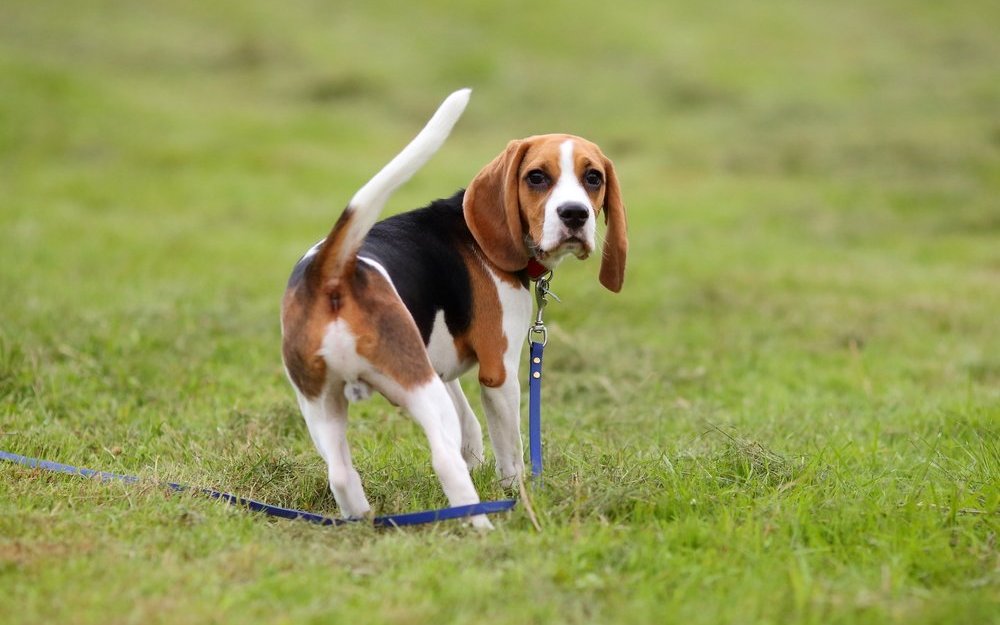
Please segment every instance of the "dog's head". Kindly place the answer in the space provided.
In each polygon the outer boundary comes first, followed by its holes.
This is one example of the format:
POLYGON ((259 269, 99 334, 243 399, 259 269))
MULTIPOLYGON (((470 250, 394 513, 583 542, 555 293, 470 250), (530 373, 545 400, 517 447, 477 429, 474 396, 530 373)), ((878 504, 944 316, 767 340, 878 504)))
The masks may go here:
POLYGON ((477 242, 491 262, 506 271, 514 272, 523 270, 532 256, 545 266, 552 269, 564 257, 571 254, 581 259, 588 257, 596 247, 596 218, 603 208, 607 229, 600 272, 600 283, 613 292, 619 292, 623 283, 627 250, 626 217, 618 181, 613 164, 595 144, 576 136, 557 134, 535 136, 511 142, 503 152, 481 170, 466 190, 463 206, 465 218, 477 242))

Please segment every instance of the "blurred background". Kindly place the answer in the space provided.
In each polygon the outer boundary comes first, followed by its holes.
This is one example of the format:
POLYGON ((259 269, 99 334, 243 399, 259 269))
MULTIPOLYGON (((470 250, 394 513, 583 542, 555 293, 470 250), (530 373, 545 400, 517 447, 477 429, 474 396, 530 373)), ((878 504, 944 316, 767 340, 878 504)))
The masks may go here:
MULTIPOLYGON (((472 103, 444 149, 390 204, 389 213, 412 208, 463 186, 512 138, 547 132, 574 132, 596 141, 617 164, 630 217, 632 248, 625 292, 616 298, 599 289, 596 263, 566 264, 554 287, 569 303, 550 312, 561 345, 553 366, 584 371, 564 388, 570 414, 632 397, 670 415, 705 403, 717 418, 759 422, 741 406, 756 399, 778 420, 799 421, 794 398, 819 397, 816 413, 857 400, 903 398, 914 389, 993 388, 1000 377, 996 323, 1000 261, 1000 37, 1000 5, 994 2, 557 2, 540 3, 175 1, 170 2, 6 0, 0 8, 0 331, 7 345, 37 356, 42 371, 113 389, 121 387, 168 404, 195 395, 232 402, 222 390, 243 395, 249 381, 269 381, 242 401, 284 403, 288 398, 277 357, 277 304, 289 269, 299 255, 328 230, 347 198, 409 139, 449 91, 473 87, 472 103), (585 365, 608 358, 622 365, 616 378, 585 365), (633 345, 626 355, 612 356, 617 345, 633 345)), ((606 426, 628 438, 635 411, 606 426)))
MULTIPOLYGON (((996 622, 1000 393, 1000 2, 993 0, 496 2, 261 0, 0 0, 0 449, 111 471, 215 487, 291 507, 336 515, 321 460, 311 445, 280 363, 279 303, 292 263, 330 229, 348 198, 413 136, 449 91, 472 86, 472 102, 443 150, 391 200, 387 213, 411 209, 460 189, 513 138, 548 132, 578 133, 598 143, 615 163, 629 215, 631 247, 624 291, 613 296, 597 284, 598 262, 563 263, 552 286, 563 302, 546 310, 546 481, 535 502, 547 534, 537 534, 517 511, 490 537, 469 537, 453 526, 389 533, 275 523, 151 488, 113 488, 5 466, 0 474, 0 620, 19 622, 460 622, 488 615, 497 622, 753 622, 996 622)), ((444 505, 419 428, 382 400, 352 406, 351 445, 373 507, 384 514, 444 505)), ((483 498, 505 497, 488 465, 472 475, 483 498)), ((475 375, 465 389, 478 410, 475 375)))

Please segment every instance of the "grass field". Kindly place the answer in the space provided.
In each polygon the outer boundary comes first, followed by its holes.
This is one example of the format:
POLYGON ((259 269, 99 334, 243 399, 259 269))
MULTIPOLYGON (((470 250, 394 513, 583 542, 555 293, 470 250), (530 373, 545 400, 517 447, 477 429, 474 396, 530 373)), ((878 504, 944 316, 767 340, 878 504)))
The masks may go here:
MULTIPOLYGON (((142 486, 104 484, 0 464, 0 621, 7 623, 963 623, 1000 623, 1000 5, 994 2, 515 2, 471 8, 459 3, 194 2, 6 0, 0 8, 0 449, 146 478, 142 486), (447 92, 465 85, 475 89, 469 109, 446 146, 391 202, 390 212, 414 207, 461 187, 512 138, 557 130, 591 137, 616 161, 630 217, 631 263, 622 295, 600 289, 596 262, 566 264, 552 285, 564 302, 550 307, 545 396, 546 480, 532 494, 542 531, 535 531, 523 508, 495 520, 497 531, 481 536, 454 523, 402 531, 321 527, 269 519, 156 487, 157 478, 208 486, 331 515, 337 512, 279 361, 278 304, 291 264, 332 225, 346 199, 411 137, 447 92)), ((350 428, 356 461, 376 510, 387 514, 445 505, 419 428, 387 403, 378 399, 354 406, 350 428)), ((487 466, 473 475, 483 498, 505 497, 487 466)), ((465 388, 480 413, 474 375, 465 388)))

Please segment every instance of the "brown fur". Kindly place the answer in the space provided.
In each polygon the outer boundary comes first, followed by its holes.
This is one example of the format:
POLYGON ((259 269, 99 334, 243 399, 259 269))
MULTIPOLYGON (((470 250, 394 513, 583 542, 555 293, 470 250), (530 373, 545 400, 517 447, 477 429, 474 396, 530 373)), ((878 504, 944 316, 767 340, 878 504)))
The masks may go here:
POLYGON ((519 193, 521 173, 520 164, 530 145, 528 141, 511 141, 503 152, 481 170, 466 190, 463 202, 463 210, 467 224, 477 242, 489 260, 503 271, 516 272, 524 268, 529 259, 524 247, 524 233, 519 193))
POLYGON ((322 392, 326 379, 326 363, 318 353, 322 340, 323 332, 329 320, 328 316, 317 304, 317 298, 308 295, 303 284, 286 291, 283 301, 282 310, 283 341, 282 346, 283 359, 290 378, 297 388, 307 397, 315 398, 322 392))
MULTIPOLYGON (((479 380, 485 386, 494 388, 503 385, 507 374, 502 359, 509 343, 503 333, 502 320, 502 307, 496 287, 486 266, 487 261, 478 254, 470 250, 462 254, 468 268, 472 286, 473 308, 471 322, 466 332, 455 338, 455 345, 459 355, 463 360, 474 359, 479 362, 479 380)), ((503 272, 496 272, 500 276, 512 276, 503 272)))
POLYGON ((463 209, 469 227, 488 260, 504 272, 518 272, 529 262, 524 243, 526 237, 535 242, 541 240, 545 203, 551 191, 540 193, 524 183, 523 178, 531 170, 540 169, 555 179, 559 175, 560 145, 570 138, 575 142, 574 169, 578 178, 590 167, 602 172, 606 183, 596 190, 588 192, 593 206, 605 209, 605 219, 608 229, 602 255, 600 281, 609 290, 617 292, 622 288, 627 251, 627 224, 619 183, 613 164, 596 145, 584 139, 567 135, 556 134, 530 137, 510 142, 505 150, 479 172, 466 191, 463 209))
POLYGON ((357 353, 371 364, 376 371, 393 379, 406 390, 425 383, 433 377, 434 372, 415 323, 391 285, 378 272, 351 259, 342 267, 333 266, 338 253, 337 244, 350 224, 352 212, 349 208, 341 217, 306 269, 303 280, 289 288, 284 296, 282 314, 283 336, 283 358, 290 377, 298 389, 310 399, 322 393, 327 377, 327 365, 319 353, 328 325, 340 318, 346 323, 355 339, 357 353))
POLYGON ((435 374, 417 326, 392 287, 380 273, 370 268, 351 279, 351 297, 346 298, 342 316, 356 338, 356 351, 379 372, 393 379, 405 390, 417 387, 430 381, 435 374))
POLYGON ((607 228, 603 250, 599 279, 605 287, 615 293, 620 292, 623 285, 626 260, 628 248, 627 231, 627 221, 619 183, 614 166, 610 160, 604 157, 606 183, 605 187, 606 191, 603 205, 605 209, 605 221, 607 228))
MULTIPOLYGON (((522 181, 525 173, 539 168, 555 179, 559 174, 559 146, 570 137, 575 141, 574 170, 579 178, 589 167, 601 171, 606 183, 589 194, 593 206, 604 209, 607 228, 599 280, 605 287, 617 293, 622 287, 627 249, 625 212, 615 168, 594 143, 566 135, 544 135, 510 142, 505 150, 479 172, 467 189, 463 205, 465 219, 482 253, 470 248, 462 253, 472 281, 473 311, 470 327, 453 341, 460 359, 479 361, 479 380, 485 387, 501 387, 508 374, 502 361, 508 345, 502 326, 502 306, 489 270, 513 287, 526 287, 522 272, 528 260, 524 239, 541 240, 546 193, 538 193, 522 181)), ((358 267, 355 259, 339 250, 352 219, 352 208, 346 209, 318 251, 301 282, 288 288, 283 302, 284 360, 293 383, 310 399, 320 395, 326 382, 327 366, 319 352, 329 323, 343 318, 356 339, 356 351, 377 370, 407 389, 426 383, 435 374, 415 323, 391 286, 381 274, 367 267, 358 267)))

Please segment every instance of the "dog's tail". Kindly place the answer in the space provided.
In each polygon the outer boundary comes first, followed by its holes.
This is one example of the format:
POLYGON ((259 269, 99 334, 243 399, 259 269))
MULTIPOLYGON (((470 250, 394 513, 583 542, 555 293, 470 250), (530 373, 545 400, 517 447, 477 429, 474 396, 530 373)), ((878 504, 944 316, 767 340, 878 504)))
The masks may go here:
POLYGON ((448 96, 422 130, 404 149, 355 194, 326 239, 322 243, 312 266, 314 270, 318 269, 319 277, 322 282, 336 281, 351 267, 364 238, 376 221, 382 209, 390 196, 431 158, 433 154, 441 147, 465 109, 471 93, 471 89, 462 89, 448 96))

